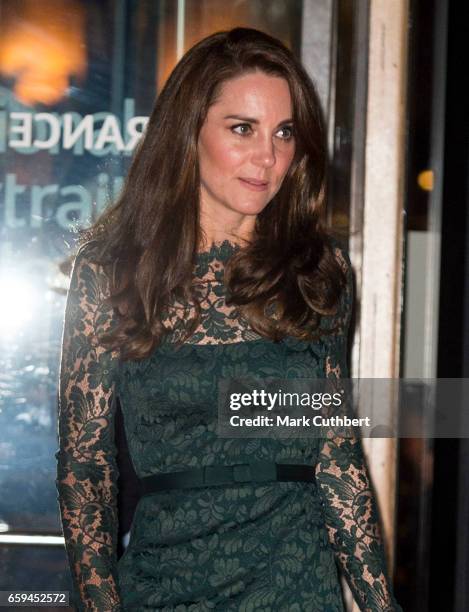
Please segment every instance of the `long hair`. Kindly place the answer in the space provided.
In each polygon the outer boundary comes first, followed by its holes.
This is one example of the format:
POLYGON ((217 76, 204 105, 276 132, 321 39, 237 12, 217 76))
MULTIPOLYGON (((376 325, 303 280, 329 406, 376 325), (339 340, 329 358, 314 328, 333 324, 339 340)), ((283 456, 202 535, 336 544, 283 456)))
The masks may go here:
POLYGON ((327 155, 325 129, 317 91, 301 64, 281 42, 262 32, 247 28, 236 28, 230 31, 216 33, 202 40, 188 51, 174 69, 157 99, 144 135, 138 146, 120 197, 84 235, 86 241, 95 241, 96 262, 106 266, 110 282, 109 302, 119 311, 119 322, 103 340, 110 348, 119 348, 122 360, 148 357, 168 331, 162 316, 175 300, 186 300, 196 307, 183 340, 189 338, 200 322, 200 310, 192 283, 192 274, 201 237, 199 199, 200 181, 197 144, 199 134, 209 108, 216 100, 225 81, 256 70, 285 79, 289 86, 292 102, 296 154, 277 194, 257 216, 252 241, 231 258, 225 271, 231 304, 237 305, 254 330, 263 336, 276 341, 288 335, 310 339, 319 328, 321 316, 334 313, 344 281, 343 274, 332 251, 322 220, 327 155))

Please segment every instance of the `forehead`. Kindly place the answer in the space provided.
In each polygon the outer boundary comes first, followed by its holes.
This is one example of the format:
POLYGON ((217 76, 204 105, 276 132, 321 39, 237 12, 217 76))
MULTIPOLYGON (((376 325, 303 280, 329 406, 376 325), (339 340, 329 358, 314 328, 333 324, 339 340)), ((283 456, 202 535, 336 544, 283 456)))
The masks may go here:
POLYGON ((292 102, 289 85, 285 79, 279 76, 269 75, 263 72, 255 71, 230 79, 222 83, 219 93, 214 103, 209 110, 212 114, 220 114, 231 111, 235 113, 244 112, 256 113, 261 116, 266 115, 282 115, 282 119, 286 118, 285 113, 291 114, 292 102))

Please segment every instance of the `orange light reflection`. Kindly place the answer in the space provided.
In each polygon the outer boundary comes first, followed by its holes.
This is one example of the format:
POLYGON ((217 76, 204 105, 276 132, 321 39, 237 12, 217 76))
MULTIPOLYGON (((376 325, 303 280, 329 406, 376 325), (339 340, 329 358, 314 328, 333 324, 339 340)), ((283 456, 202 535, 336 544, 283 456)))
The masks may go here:
POLYGON ((26 105, 42 104, 51 105, 56 103, 65 96, 71 76, 84 77, 87 65, 84 37, 84 14, 83 7, 73 0, 49 0, 45 3, 34 0, 24 0, 14 5, 14 12, 7 14, 2 24, 2 34, 0 38, 0 74, 15 78, 14 91, 16 98, 26 105))

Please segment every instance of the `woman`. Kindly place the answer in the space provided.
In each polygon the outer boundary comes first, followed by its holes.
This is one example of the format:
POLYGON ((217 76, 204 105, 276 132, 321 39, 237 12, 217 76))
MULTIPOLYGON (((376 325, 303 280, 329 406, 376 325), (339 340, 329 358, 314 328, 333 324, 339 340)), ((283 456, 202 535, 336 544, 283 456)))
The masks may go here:
POLYGON ((57 485, 65 538, 79 610, 303 611, 344 610, 335 559, 346 576, 361 610, 398 610, 387 578, 375 504, 358 439, 226 439, 216 436, 218 380, 233 377, 315 378, 347 376, 345 359, 352 298, 350 263, 345 253, 331 242, 321 225, 326 156, 325 133, 316 92, 302 66, 280 42, 258 31, 239 28, 209 36, 190 50, 179 62, 158 98, 119 201, 93 227, 76 257, 66 310, 61 371, 57 485), (113 438, 115 397, 120 399, 130 453, 144 491, 133 520, 130 543, 124 555, 116 562, 116 451, 113 438), (275 464, 276 475, 263 481, 258 468, 275 464), (249 464, 248 473, 240 478, 238 464, 249 464))

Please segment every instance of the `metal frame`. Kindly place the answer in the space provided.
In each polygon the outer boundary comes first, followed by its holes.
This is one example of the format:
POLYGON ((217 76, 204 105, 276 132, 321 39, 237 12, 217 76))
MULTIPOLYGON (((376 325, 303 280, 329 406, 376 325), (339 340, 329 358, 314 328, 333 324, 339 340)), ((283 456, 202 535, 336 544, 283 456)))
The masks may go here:
MULTIPOLYGON (((361 378, 398 378, 400 373, 401 312, 403 299, 402 264, 403 256, 405 164, 408 15, 408 1, 373 0, 370 4, 369 28, 368 77, 363 224, 362 238, 363 242, 361 268, 357 271, 361 276, 359 350, 354 359, 353 373, 361 378)), ((394 531, 397 440, 374 438, 365 440, 365 447, 370 463, 370 471, 375 484, 388 548, 390 564, 392 568, 393 555, 392 546, 394 531)), ((397 417, 398 404, 391 396, 388 400, 387 412, 391 421, 397 417)))
MULTIPOLYGON (((359 0, 354 5, 354 78, 352 91, 344 92, 350 97, 353 108, 350 169, 349 249, 356 276, 357 320, 351 358, 351 376, 363 378, 398 378, 400 374, 401 315, 403 297, 402 265, 403 261, 407 70, 408 0, 359 0)), ((380 508, 390 567, 393 561, 393 551, 396 481, 397 441, 393 439, 365 439, 364 444, 380 508)), ((329 119, 329 137, 331 156, 336 152, 336 97, 339 93, 334 79, 339 41, 335 27, 341 0, 326 3, 332 16, 330 60, 331 86, 326 113, 329 119)), ((326 23, 315 25, 312 13, 316 16, 317 3, 304 0, 304 28, 310 36, 326 23), (306 22, 311 14, 311 28, 306 22)), ((396 397, 385 398, 390 422, 394 422, 399 414, 396 397)), ((307 68, 311 55, 305 54, 303 60, 307 68)), ((310 65, 312 73, 316 66, 310 65)))

